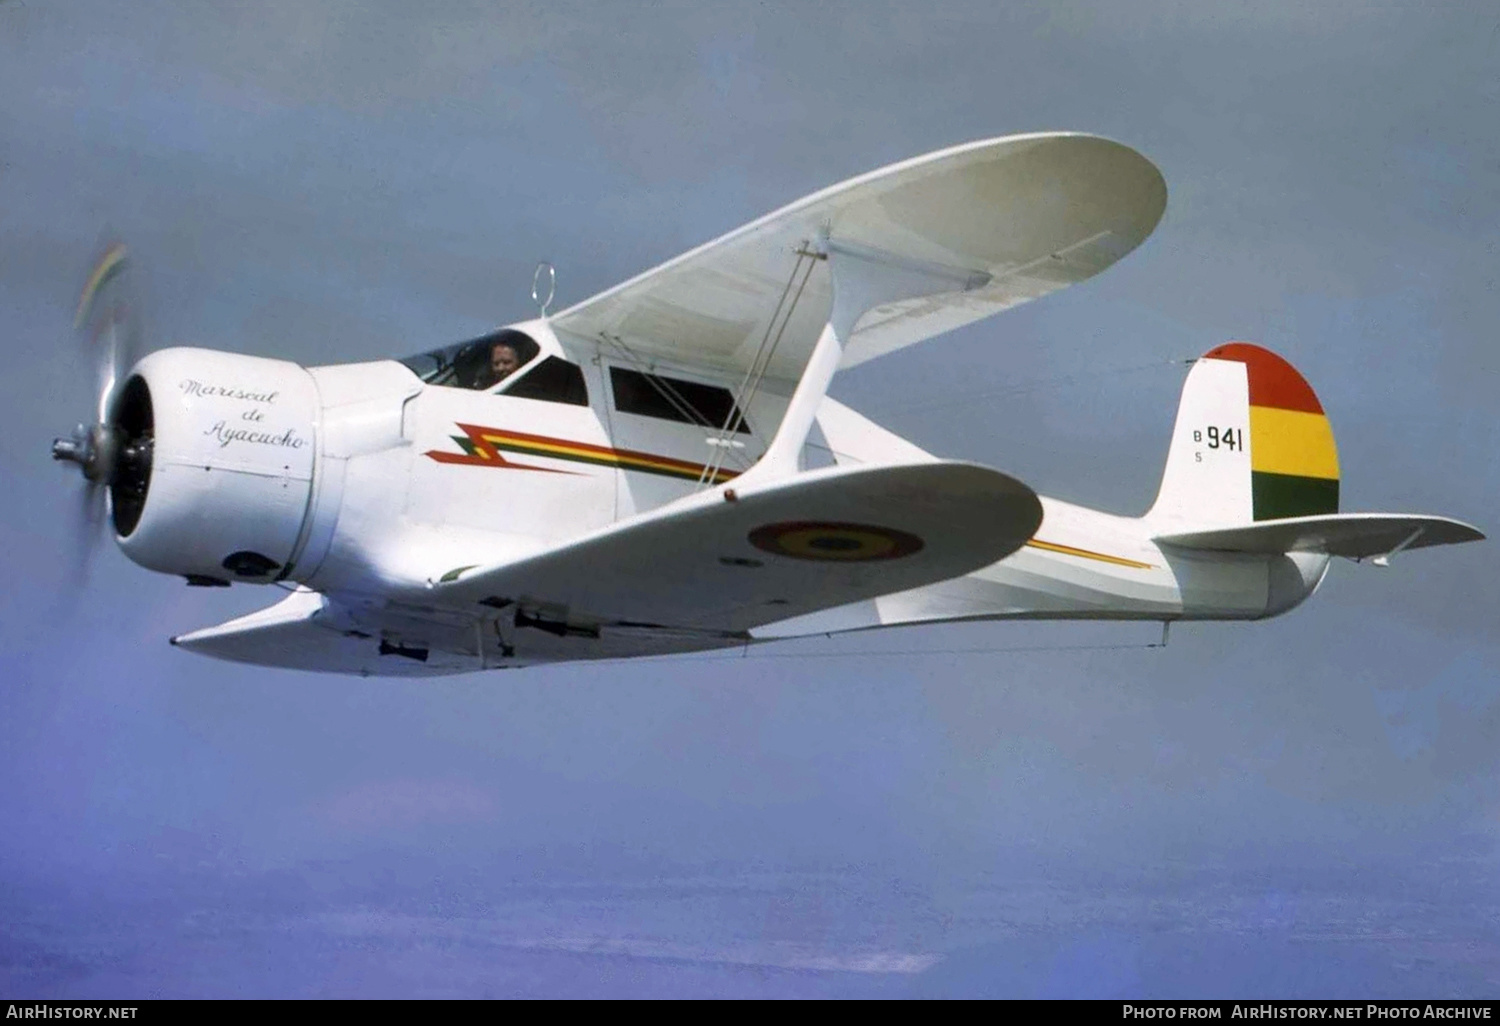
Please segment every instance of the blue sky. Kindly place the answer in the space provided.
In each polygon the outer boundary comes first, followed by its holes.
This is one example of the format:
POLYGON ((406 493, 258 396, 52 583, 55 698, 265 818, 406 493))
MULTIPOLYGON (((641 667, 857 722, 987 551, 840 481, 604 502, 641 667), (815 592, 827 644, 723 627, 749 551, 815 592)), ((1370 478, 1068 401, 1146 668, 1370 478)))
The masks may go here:
POLYGON ((216 664, 168 648, 165 638, 271 602, 254 587, 204 595, 104 551, 84 592, 70 595, 76 479, 47 459, 47 445, 88 411, 90 374, 69 329, 73 302, 105 231, 126 237, 137 255, 153 343, 200 345, 321 363, 409 354, 530 315, 530 269, 543 258, 559 267, 559 304, 578 300, 803 194, 885 163, 969 139, 1048 128, 1093 131, 1135 146, 1163 169, 1170 205, 1153 238, 1101 278, 839 377, 833 394, 933 451, 992 464, 1057 497, 1136 514, 1155 493, 1185 359, 1233 337, 1271 345, 1304 371, 1329 411, 1340 447, 1346 509, 1439 512, 1494 528, 1500 191, 1500 20, 1489 5, 899 4, 538 5, 273 3, 246 7, 0 2, 0 301, 12 384, 0 420, 7 577, 0 627, 0 990, 20 995, 281 994, 1266 994, 1494 995, 1500 974, 1495 912, 1500 571, 1492 543, 1400 557, 1388 572, 1340 564, 1313 602, 1269 624, 1183 625, 1167 650, 1068 648, 1154 641, 1148 627, 969 625, 788 646, 783 657, 550 668, 415 684, 319 677, 216 664))

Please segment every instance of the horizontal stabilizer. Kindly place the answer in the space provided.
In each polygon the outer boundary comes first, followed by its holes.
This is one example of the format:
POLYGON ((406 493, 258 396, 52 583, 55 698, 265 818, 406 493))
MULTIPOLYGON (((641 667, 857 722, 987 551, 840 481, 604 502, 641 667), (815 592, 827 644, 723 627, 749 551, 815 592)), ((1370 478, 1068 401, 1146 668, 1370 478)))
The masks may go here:
POLYGON ((1319 553, 1356 559, 1391 555, 1402 550, 1482 540, 1486 535, 1470 525, 1449 518, 1418 515, 1368 513, 1320 515, 1264 521, 1249 526, 1157 536, 1157 543, 1188 549, 1271 555, 1295 552, 1319 553))
POLYGON ((516 624, 560 632, 585 632, 596 626, 667 627, 738 634, 754 626, 958 576, 1000 560, 1023 545, 1041 523, 1041 505, 1032 489, 1002 473, 969 463, 937 461, 918 464, 827 468, 745 490, 717 489, 612 526, 589 537, 511 563, 449 571, 426 596, 449 608, 515 610, 516 624))

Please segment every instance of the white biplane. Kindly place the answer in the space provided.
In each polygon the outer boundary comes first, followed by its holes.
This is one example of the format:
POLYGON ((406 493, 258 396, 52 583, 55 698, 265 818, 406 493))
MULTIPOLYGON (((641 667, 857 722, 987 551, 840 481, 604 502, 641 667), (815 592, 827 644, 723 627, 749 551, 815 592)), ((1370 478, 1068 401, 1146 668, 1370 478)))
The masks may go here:
MULTIPOLYGON (((1251 343, 1213 348, 1188 373, 1156 504, 1134 519, 1049 500, 1001 471, 933 456, 825 395, 836 372, 1094 276, 1142 243, 1163 215, 1167 191, 1158 169, 1131 148, 1086 134, 1046 133, 973 142, 892 165, 809 196, 564 311, 414 358, 319 367, 193 348, 165 348, 136 361, 118 344, 107 362, 96 424, 54 444, 53 456, 79 464, 128 558, 199 586, 281 582, 292 594, 263 611, 171 639, 179 647, 224 659, 317 671, 408 676, 704 650, 801 635, 923 623, 993 619, 1252 620, 1287 612, 1318 588, 1333 556, 1382 561, 1403 550, 1483 538, 1475 527, 1437 516, 1338 513, 1338 465, 1331 427, 1312 389, 1285 360, 1251 343), (809 466, 809 438, 833 454, 831 465, 809 466)), ((114 248, 93 273, 80 318, 125 255, 114 248)))

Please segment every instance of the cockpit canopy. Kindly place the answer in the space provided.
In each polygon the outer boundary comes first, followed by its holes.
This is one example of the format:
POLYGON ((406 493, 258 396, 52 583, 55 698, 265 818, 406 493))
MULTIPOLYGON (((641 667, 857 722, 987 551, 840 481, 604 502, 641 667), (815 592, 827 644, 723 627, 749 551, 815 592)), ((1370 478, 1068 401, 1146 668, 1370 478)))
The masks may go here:
POLYGON ((426 383, 443 386, 477 390, 489 390, 535 359, 540 350, 539 343, 523 332, 508 327, 478 338, 400 360, 426 383), (515 355, 513 364, 510 355, 502 351, 507 348, 515 355))

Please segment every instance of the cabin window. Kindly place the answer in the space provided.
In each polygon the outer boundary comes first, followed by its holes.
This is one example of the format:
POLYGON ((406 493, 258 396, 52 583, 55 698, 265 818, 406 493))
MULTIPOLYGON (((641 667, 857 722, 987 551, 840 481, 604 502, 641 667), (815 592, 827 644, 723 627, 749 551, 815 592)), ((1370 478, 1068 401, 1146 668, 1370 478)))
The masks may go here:
POLYGON ((481 337, 401 360, 403 364, 425 382, 436 385, 476 390, 489 390, 505 380, 536 357, 540 347, 529 335, 513 329, 503 329, 481 337))
POLYGON ((616 409, 620 412, 692 424, 718 430, 728 425, 734 431, 747 434, 751 432, 728 389, 677 378, 647 374, 618 367, 610 367, 610 376, 616 409))
POLYGON ((532 368, 502 390, 506 396, 585 406, 589 403, 587 390, 583 374, 579 366, 555 356, 550 356, 532 368))

